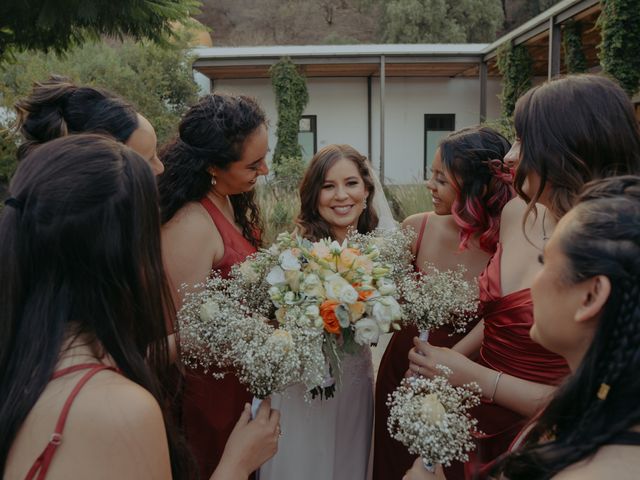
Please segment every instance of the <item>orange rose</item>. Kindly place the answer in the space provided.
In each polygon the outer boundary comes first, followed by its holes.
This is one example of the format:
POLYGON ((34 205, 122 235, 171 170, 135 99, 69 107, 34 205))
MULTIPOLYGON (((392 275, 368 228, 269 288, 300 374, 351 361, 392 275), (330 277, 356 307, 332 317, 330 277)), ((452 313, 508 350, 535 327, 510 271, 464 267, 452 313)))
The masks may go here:
POLYGON ((340 303, 334 300, 326 300, 321 304, 320 309, 320 315, 322 318, 324 323, 324 327, 327 332, 335 334, 340 334, 341 330, 339 322, 335 313, 336 308, 340 303))
POLYGON ((360 290, 363 284, 359 283, 355 283, 351 285, 358 291, 358 300, 361 301, 365 301, 371 297, 374 293, 374 289, 366 289, 360 290))

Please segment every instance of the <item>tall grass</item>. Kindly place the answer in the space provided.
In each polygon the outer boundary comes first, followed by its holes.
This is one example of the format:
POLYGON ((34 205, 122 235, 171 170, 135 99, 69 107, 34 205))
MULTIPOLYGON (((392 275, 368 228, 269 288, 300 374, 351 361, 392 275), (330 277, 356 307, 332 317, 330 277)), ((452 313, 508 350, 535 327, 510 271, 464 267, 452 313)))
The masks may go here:
MULTIPOLYGON (((263 241, 264 245, 270 245, 280 232, 292 232, 295 226, 294 221, 298 214, 300 207, 299 195, 297 190, 277 182, 269 182, 257 186, 257 200, 261 211, 264 228, 263 235, 263 241)), ((390 204, 395 219, 400 222, 407 217, 416 213, 432 210, 431 198, 424 184, 410 184, 406 185, 389 185, 385 187, 385 193, 390 204)))

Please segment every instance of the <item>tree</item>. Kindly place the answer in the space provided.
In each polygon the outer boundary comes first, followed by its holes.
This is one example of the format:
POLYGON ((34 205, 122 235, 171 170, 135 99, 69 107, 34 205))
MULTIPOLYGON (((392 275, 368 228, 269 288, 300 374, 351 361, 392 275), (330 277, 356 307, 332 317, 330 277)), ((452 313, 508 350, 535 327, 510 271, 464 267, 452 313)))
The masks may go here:
POLYGON ((172 22, 185 22, 196 12, 200 2, 195 0, 66 0, 62 1, 40 0, 3 0, 0 4, 0 61, 7 58, 10 51, 35 50, 60 52, 81 44, 90 39, 97 40, 102 34, 121 39, 127 35, 136 39, 147 39, 158 42, 164 41, 172 32, 172 22))
POLYGON ((69 77, 77 83, 102 87, 119 94, 132 103, 155 127, 160 145, 174 134, 182 113, 197 100, 198 87, 192 79, 191 59, 188 53, 187 38, 179 37, 165 46, 129 41, 113 44, 89 43, 81 47, 72 48, 65 56, 57 56, 26 52, 17 54, 15 62, 0 65, 0 192, 15 167, 15 144, 19 139, 8 128, 11 118, 3 112, 10 112, 17 99, 28 94, 34 82, 48 78, 53 73, 69 77))
POLYGON ((383 30, 383 41, 391 43, 446 43, 489 42, 495 39, 496 32, 502 27, 504 16, 500 0, 392 0, 385 3, 382 20, 383 30))

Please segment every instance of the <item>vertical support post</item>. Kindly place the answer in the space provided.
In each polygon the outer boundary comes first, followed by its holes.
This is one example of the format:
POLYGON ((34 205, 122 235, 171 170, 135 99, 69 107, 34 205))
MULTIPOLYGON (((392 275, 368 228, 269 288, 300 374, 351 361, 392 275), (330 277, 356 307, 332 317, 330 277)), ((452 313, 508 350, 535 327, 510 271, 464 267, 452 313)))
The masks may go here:
POLYGON ((479 119, 480 123, 485 122, 487 117, 487 78, 488 74, 487 70, 487 64, 483 59, 479 65, 480 96, 480 112, 479 119))
POLYGON ((556 24, 556 17, 552 16, 549 20, 549 40, 548 63, 548 81, 559 75, 560 71, 560 59, 561 37, 561 29, 559 24, 556 24))
POLYGON ((385 62, 385 56, 381 54, 380 61, 380 157, 379 172, 380 180, 383 185, 385 184, 385 107, 385 71, 386 67, 385 62))
POLYGON ((368 128, 367 132, 368 138, 368 152, 367 156, 371 162, 372 160, 372 75, 367 76, 367 124, 368 128))

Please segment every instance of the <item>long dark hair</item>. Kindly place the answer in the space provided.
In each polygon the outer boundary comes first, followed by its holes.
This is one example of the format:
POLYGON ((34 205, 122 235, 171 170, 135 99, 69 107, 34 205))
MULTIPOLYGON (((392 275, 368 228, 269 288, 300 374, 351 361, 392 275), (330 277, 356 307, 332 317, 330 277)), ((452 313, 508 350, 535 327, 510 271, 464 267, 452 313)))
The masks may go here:
MULTIPOLYGON (((209 172, 210 167, 217 167, 224 170, 232 163, 240 160, 245 140, 261 126, 266 123, 266 116, 254 98, 216 93, 204 97, 186 112, 179 126, 179 136, 161 150, 159 156, 165 167, 164 173, 159 176, 158 185, 160 194, 161 216, 163 224, 167 222, 188 202, 198 201, 206 196, 211 187, 212 176, 209 172)), ((262 227, 258 208, 255 202, 255 191, 230 195, 236 223, 242 228, 243 235, 255 246, 259 246, 259 232, 262 227)))
POLYGON ((456 192, 456 198, 452 207, 452 214, 460 230, 460 249, 466 248, 470 239, 477 238, 480 248, 486 252, 494 254, 499 237, 500 217, 503 207, 515 195, 511 183, 511 176, 503 160, 511 146, 507 139, 491 128, 480 126, 474 126, 457 131, 444 138, 439 145, 442 162, 456 192))
POLYGON ((532 211, 548 182, 552 187, 549 202, 550 212, 559 219, 571 208, 583 185, 588 181, 614 175, 640 173, 640 129, 629 98, 619 85, 607 78, 595 75, 571 75, 533 88, 517 101, 514 116, 516 133, 522 142, 519 163, 515 177, 515 188, 519 195, 529 203, 528 213, 532 211), (541 178, 539 187, 530 198, 522 189, 527 177, 533 171, 541 178))
POLYGON ((575 214, 560 240, 560 247, 568 259, 566 282, 574 284, 599 275, 605 275, 611 283, 611 293, 601 313, 592 343, 575 374, 560 388, 537 422, 523 447, 506 458, 502 466, 506 477, 516 479, 544 479, 552 477, 566 467, 589 457, 617 436, 640 423, 640 376, 640 272, 640 176, 622 176, 596 181, 587 185, 574 210, 575 214), (609 385, 610 389, 604 400, 598 398, 597 393, 602 383, 609 385), (554 439, 545 444, 542 439, 551 435, 554 439))
POLYGON ((46 81, 35 83, 31 94, 16 103, 19 130, 25 140, 18 149, 18 155, 21 159, 36 146, 56 138, 75 133, 106 133, 124 144, 139 125, 136 111, 133 106, 120 97, 106 90, 87 86, 77 86, 65 77, 53 75, 46 81))
POLYGON ((368 207, 361 213, 357 226, 357 231, 361 233, 367 233, 375 229, 378 224, 378 216, 373 206, 372 200, 375 193, 375 187, 370 172, 367 159, 352 147, 348 145, 328 145, 317 152, 312 159, 305 173, 300 185, 299 192, 301 203, 300 213, 296 220, 296 224, 304 237, 315 241, 320 239, 332 237, 330 225, 319 215, 318 208, 319 197, 327 172, 337 161, 343 158, 350 160, 355 164, 368 192, 367 201, 368 207))
MULTIPOLYGON (((20 163, 10 185, 10 199, 0 218, 0 407, 0 472, 4 471, 9 450, 23 422, 49 382, 66 341, 80 335, 86 336, 113 358, 123 375, 146 389, 165 407, 157 374, 168 366, 165 316, 175 314, 161 259, 159 218, 155 180, 146 162, 136 153, 119 143, 97 135, 73 135, 49 142, 35 150, 20 163)), ((184 478, 189 464, 169 418, 165 416, 174 478, 184 478)))

